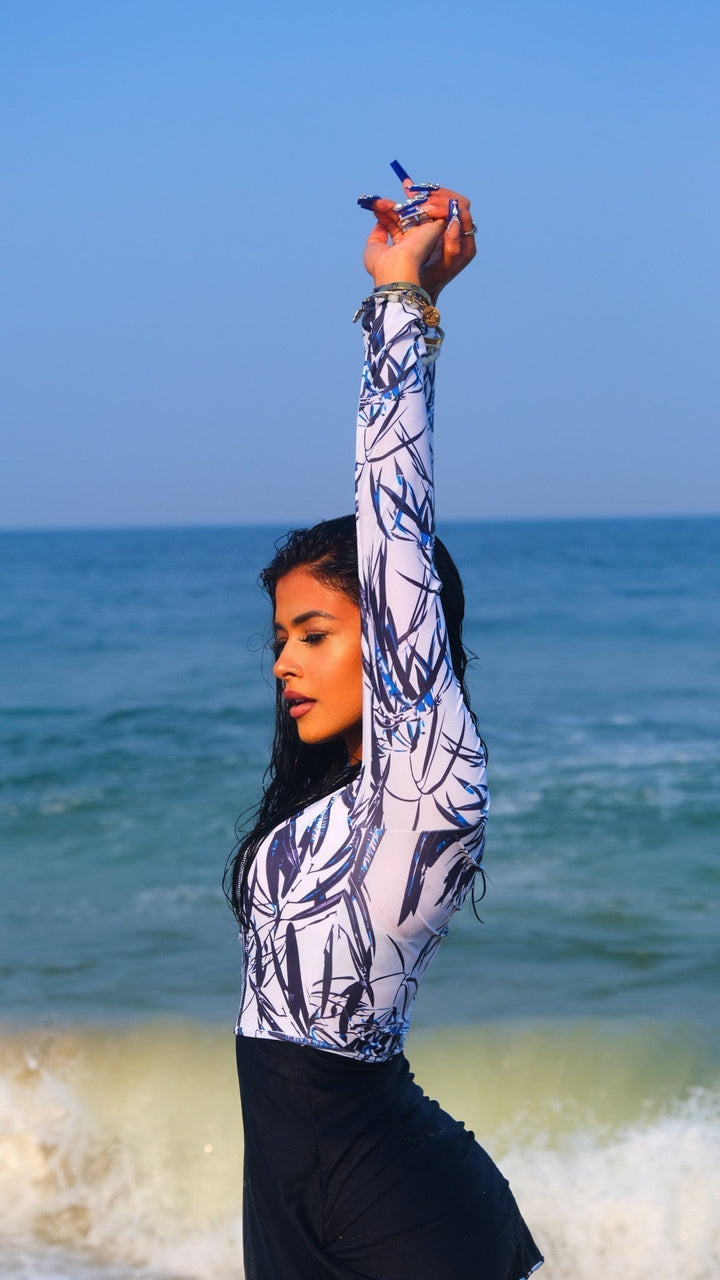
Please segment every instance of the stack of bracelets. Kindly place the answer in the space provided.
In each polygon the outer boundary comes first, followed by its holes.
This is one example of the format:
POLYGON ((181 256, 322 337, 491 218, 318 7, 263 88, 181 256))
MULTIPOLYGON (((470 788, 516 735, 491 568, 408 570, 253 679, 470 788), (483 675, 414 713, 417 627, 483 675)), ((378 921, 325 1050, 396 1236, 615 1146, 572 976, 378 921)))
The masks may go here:
POLYGON ((425 366, 433 363, 438 357, 445 335, 440 325, 440 313, 428 292, 418 284, 405 281, 394 281, 376 287, 371 295, 364 299, 353 317, 353 322, 357 321, 362 314, 365 305, 375 297, 384 297, 388 300, 406 303, 417 308, 426 327, 435 331, 434 336, 425 335, 426 355, 421 358, 425 366))

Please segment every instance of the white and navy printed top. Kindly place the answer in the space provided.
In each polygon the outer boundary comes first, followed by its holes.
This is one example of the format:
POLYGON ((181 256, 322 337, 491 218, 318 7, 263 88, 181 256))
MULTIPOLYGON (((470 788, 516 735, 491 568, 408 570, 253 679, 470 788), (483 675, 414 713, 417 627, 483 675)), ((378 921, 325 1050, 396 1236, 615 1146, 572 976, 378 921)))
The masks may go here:
POLYGON ((363 634, 363 761, 358 778, 279 825, 261 844, 247 879, 245 902, 251 924, 243 931, 244 987, 236 1032, 244 1036, 291 1041, 371 1062, 387 1060, 402 1049, 418 984, 475 876, 482 854, 487 804, 484 750, 453 673, 433 559, 434 521, 432 426, 434 366, 423 367, 425 325, 412 303, 376 297, 364 305, 363 322, 366 349, 357 428, 356 503, 363 634))

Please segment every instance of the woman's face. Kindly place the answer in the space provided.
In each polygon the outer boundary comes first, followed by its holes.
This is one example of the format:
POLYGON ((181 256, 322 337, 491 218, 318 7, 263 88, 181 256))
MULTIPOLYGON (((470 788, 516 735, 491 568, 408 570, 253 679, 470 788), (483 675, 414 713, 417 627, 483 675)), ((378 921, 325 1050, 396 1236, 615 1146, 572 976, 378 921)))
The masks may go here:
POLYGON ((360 609, 345 593, 321 582, 307 568, 296 568, 280 578, 276 584, 274 624, 276 660, 273 669, 274 675, 282 682, 289 713, 296 723, 300 739, 308 745, 324 743, 342 736, 351 760, 360 760, 362 741, 362 678, 360 609))

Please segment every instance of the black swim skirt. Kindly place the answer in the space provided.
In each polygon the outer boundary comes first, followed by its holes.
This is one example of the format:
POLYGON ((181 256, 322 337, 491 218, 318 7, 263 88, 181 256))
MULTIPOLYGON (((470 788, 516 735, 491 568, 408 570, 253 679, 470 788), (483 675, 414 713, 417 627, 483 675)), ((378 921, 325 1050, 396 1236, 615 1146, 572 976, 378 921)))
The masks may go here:
POLYGON ((524 1280, 543 1260, 522 1218, 508 1184, 474 1136, 427 1097, 415 1083, 403 1053, 381 1064, 368 1064, 297 1044, 237 1036, 237 1058, 243 1110, 245 1157, 243 1224, 246 1280, 524 1280))

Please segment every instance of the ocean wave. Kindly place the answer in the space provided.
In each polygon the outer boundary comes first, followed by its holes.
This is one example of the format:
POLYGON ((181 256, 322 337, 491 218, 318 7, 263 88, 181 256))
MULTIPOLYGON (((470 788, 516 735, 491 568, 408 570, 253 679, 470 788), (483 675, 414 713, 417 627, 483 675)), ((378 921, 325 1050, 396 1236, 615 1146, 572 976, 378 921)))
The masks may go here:
MULTIPOLYGON (((125 1280, 131 1276, 235 1280, 241 1275, 242 1140, 231 1036, 194 1025, 152 1023, 131 1028, 6 1033, 0 1042, 0 1275, 4 1279, 125 1280)), ((552 1280, 596 1280, 600 1274, 631 1280, 715 1280, 720 1264, 720 1097, 715 1067, 674 1031, 645 1025, 616 1030, 589 1023, 566 1027, 469 1028, 415 1037, 409 1057, 419 1079, 448 1109, 466 1118, 501 1165, 544 1252, 552 1280)))

